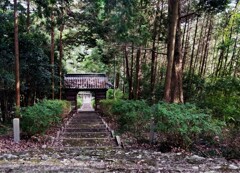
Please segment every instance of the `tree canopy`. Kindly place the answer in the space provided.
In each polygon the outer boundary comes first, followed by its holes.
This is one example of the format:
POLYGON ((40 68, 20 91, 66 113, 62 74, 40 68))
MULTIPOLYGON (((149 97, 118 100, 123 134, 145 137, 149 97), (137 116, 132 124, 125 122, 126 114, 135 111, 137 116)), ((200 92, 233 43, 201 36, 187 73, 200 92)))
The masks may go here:
MULTIPOLYGON (((91 72, 96 73, 103 72, 108 74, 112 83, 125 93, 125 97, 132 99, 145 99, 152 103, 162 100, 170 102, 198 102, 199 97, 209 92, 206 86, 211 86, 217 81, 225 82, 226 78, 238 79, 240 71, 239 66, 240 59, 239 42, 240 9, 239 1, 221 0, 188 0, 172 2, 164 0, 121 0, 117 1, 101 0, 68 1, 58 0, 28 0, 18 2, 17 7, 19 16, 19 56, 21 95, 21 106, 33 105, 39 99, 53 97, 62 98, 62 79, 65 73, 84 73, 91 72)), ((14 52, 14 44, 13 1, 6 0, 0 2, 0 74, 1 110, 7 115, 6 110, 11 110, 7 105, 14 108, 14 102, 8 98, 6 92, 13 92, 15 79, 14 52)))

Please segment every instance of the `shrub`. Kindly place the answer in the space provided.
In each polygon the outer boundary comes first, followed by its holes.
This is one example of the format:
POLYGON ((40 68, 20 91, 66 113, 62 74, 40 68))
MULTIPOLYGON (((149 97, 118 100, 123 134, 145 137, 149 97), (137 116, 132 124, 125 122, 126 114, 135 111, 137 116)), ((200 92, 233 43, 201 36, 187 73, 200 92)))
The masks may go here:
POLYGON ((220 134, 222 127, 224 123, 213 119, 207 110, 200 109, 193 104, 170 104, 163 102, 150 106, 143 100, 102 100, 101 103, 101 107, 105 115, 110 117, 117 122, 120 132, 127 132, 132 134, 132 136, 139 140, 146 139, 149 135, 151 118, 154 117, 155 130, 157 134, 161 136, 161 141, 155 141, 160 143, 160 145, 165 142, 166 142, 170 145, 186 148, 201 138, 208 139, 216 135, 220 134))
POLYGON ((229 77, 228 78, 224 78, 218 79, 214 82, 209 83, 203 96, 204 99, 202 99, 203 101, 200 106, 206 107, 213 110, 213 115, 218 118, 225 120, 227 123, 235 125, 235 127, 239 127, 240 121, 240 96, 239 98, 240 92, 240 79, 229 77))
POLYGON ((101 100, 100 103, 100 107, 104 115, 109 117, 110 118, 115 120, 116 118, 114 114, 112 112, 113 103, 114 105, 116 101, 117 102, 119 100, 111 99, 107 99, 105 100, 101 100))
POLYGON ((180 146, 187 148, 192 142, 196 140, 202 135, 214 135, 219 134, 221 130, 221 125, 224 125, 218 121, 212 119, 210 115, 206 113, 206 111, 199 109, 195 105, 191 104, 171 104, 160 102, 152 107, 153 115, 155 119, 156 127, 157 132, 164 134, 164 135, 169 143, 173 142, 175 145, 180 146))
POLYGON ((77 107, 80 108, 81 108, 82 104, 82 98, 81 97, 77 97, 77 107))
POLYGON ((138 139, 144 138, 145 131, 149 128, 149 124, 151 116, 151 110, 149 106, 145 101, 141 100, 122 100, 115 102, 112 107, 112 113, 119 116, 116 117, 121 131, 127 131, 133 134, 133 136, 137 138, 138 139))
POLYGON ((107 94, 107 99, 122 99, 123 97, 123 92, 119 89, 114 89, 116 90, 112 89, 108 89, 107 94))
POLYGON ((45 133, 48 128, 52 125, 59 123, 63 117, 62 116, 65 110, 67 109, 69 110, 70 105, 68 102, 60 100, 45 100, 41 102, 34 105, 35 106, 28 107, 22 110, 21 113, 22 117, 21 118, 21 126, 22 132, 28 136, 32 136, 36 134, 40 134, 45 133))
POLYGON ((205 79, 198 75, 194 74, 190 75, 188 74, 184 74, 183 83, 184 96, 184 100, 187 102, 197 102, 201 96, 203 91, 205 90, 206 83, 205 79))

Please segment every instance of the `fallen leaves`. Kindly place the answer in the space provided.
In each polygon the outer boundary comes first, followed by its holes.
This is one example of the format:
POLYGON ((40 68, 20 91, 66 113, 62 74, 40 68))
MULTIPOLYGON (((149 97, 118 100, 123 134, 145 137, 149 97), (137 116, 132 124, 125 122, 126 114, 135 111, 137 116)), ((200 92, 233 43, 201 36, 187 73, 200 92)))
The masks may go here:
POLYGON ((42 144, 41 142, 35 142, 31 140, 22 140, 18 143, 16 143, 14 142, 12 137, 7 136, 4 136, 0 137, 0 153, 13 152, 19 152, 29 150, 41 148, 39 147, 43 145, 42 144))

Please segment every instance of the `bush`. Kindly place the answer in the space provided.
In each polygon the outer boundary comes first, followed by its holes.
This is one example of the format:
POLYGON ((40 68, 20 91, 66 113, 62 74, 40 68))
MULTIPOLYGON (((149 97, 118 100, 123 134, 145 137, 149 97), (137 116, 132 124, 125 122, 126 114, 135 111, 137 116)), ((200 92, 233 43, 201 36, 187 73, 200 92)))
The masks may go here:
POLYGON ((160 102, 152 107, 153 115, 155 119, 157 133, 158 132, 164 135, 169 143, 173 143, 178 146, 182 146, 182 147, 186 148, 199 138, 202 135, 206 136, 210 136, 220 134, 221 130, 221 125, 224 125, 218 121, 212 119, 210 115, 206 113, 206 111, 199 109, 195 105, 191 104, 171 104, 160 102))
POLYGON ((101 110, 102 110, 104 115, 109 117, 119 125, 119 131, 123 133, 123 132, 127 132, 131 133, 134 137, 138 139, 142 139, 144 135, 146 130, 149 126, 149 122, 151 115, 151 110, 150 108, 145 101, 126 100, 106 99, 108 100, 104 100, 100 101, 101 110))
POLYGON ((185 74, 183 80, 184 99, 187 102, 195 102, 199 101, 200 96, 201 98, 202 93, 205 89, 206 85, 206 83, 205 79, 200 76, 195 74, 189 75, 190 74, 185 74))
POLYGON ((81 108, 82 104, 82 98, 81 97, 77 97, 77 107, 80 108, 81 108))
POLYGON ((240 79, 229 77, 228 78, 224 78, 218 79, 214 82, 209 83, 203 96, 203 101, 201 104, 202 107, 206 107, 213 110, 213 115, 217 118, 224 120, 228 123, 232 125, 235 125, 235 127, 239 127, 240 121, 240 79))
POLYGON ((22 132, 28 136, 32 136, 36 134, 41 134, 45 133, 48 128, 52 125, 58 124, 61 120, 63 117, 64 111, 69 110, 70 105, 67 101, 57 100, 45 100, 39 103, 38 103, 33 106, 29 107, 26 108, 21 111, 21 126, 22 132))
POLYGON ((112 113, 119 116, 117 116, 117 121, 120 127, 121 132, 122 131, 127 131, 133 134, 133 136, 137 138, 137 139, 141 139, 144 138, 144 135, 147 129, 149 129, 149 124, 151 117, 151 110, 149 106, 145 101, 141 100, 122 100, 115 102, 112 107, 112 113))
POLYGON ((111 99, 107 99, 105 100, 101 100, 100 102, 100 106, 101 110, 105 116, 107 116, 113 120, 113 119, 115 120, 116 118, 114 114, 112 112, 113 103, 114 104, 119 100, 111 99))
POLYGON ((166 142, 169 147, 169 145, 176 146, 184 148, 188 148, 192 143, 197 142, 200 138, 208 139, 212 139, 213 136, 220 134, 222 127, 225 123, 212 119, 207 110, 200 109, 193 104, 170 104, 163 102, 150 106, 143 100, 103 100, 100 104, 104 114, 112 118, 118 124, 120 132, 127 132, 132 134, 132 136, 139 140, 144 140, 149 137, 150 127, 151 118, 154 117, 155 130, 160 137, 161 135, 160 141, 155 141, 161 145, 166 142))
POLYGON ((112 89, 108 89, 107 94, 107 99, 122 99, 123 97, 123 92, 119 89, 114 89, 116 90, 112 89))

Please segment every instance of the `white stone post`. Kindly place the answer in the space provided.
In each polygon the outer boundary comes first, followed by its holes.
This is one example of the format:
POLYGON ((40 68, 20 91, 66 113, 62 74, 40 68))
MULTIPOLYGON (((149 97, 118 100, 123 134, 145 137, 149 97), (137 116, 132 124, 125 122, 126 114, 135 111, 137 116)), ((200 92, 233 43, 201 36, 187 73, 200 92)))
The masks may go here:
POLYGON ((150 138, 149 136, 150 140, 150 141, 151 146, 154 142, 155 136, 154 129, 155 127, 154 123, 154 119, 155 118, 151 117, 150 128, 150 138))
POLYGON ((20 140, 20 125, 19 118, 14 118, 13 121, 13 126, 14 138, 14 142, 18 143, 20 140))

